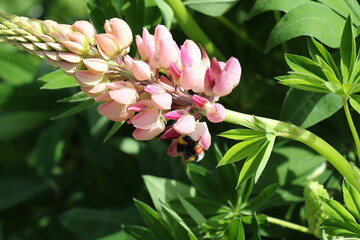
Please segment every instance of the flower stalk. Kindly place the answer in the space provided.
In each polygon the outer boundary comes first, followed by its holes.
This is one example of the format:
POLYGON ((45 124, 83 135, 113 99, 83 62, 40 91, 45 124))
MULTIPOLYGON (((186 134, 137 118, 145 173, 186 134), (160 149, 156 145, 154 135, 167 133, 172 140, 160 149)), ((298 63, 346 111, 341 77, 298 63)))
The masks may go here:
MULTIPOLYGON (((256 117, 270 127, 275 131, 276 136, 280 136, 286 138, 292 139, 303 143, 310 147, 317 152, 326 158, 342 175, 347 181, 359 191, 360 191, 360 176, 353 168, 350 164, 341 154, 325 141, 316 135, 307 130, 289 123, 271 119, 259 117, 256 117)), ((254 116, 229 110, 226 110, 225 121, 231 123, 247 127, 253 129, 258 129, 258 128, 254 120, 254 116)))

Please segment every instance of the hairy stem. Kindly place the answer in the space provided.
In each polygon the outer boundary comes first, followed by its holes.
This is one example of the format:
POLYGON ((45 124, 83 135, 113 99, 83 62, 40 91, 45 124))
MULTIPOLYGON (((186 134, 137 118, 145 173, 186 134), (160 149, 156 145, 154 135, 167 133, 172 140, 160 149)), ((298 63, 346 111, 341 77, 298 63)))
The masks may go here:
POLYGON ((358 134, 356 128, 352 119, 351 114, 350 112, 348 103, 347 98, 343 97, 343 104, 346 117, 352 134, 354 139, 355 144, 357 151, 358 157, 360 160, 360 142, 358 134))
POLYGON ((270 223, 278 225, 291 229, 301 232, 313 235, 313 233, 309 228, 293 223, 280 219, 268 216, 266 216, 267 221, 270 223))
POLYGON ((181 0, 165 0, 172 9, 179 24, 182 29, 188 37, 196 42, 200 42, 206 50, 208 54, 216 57, 220 60, 224 60, 225 58, 219 50, 215 46, 212 42, 206 35, 187 10, 181 0))
POLYGON ((316 135, 307 130, 291 124, 284 122, 276 120, 266 118, 258 117, 229 110, 226 110, 226 117, 225 121, 231 123, 247 127, 253 129, 258 129, 258 125, 256 123, 255 118, 259 120, 264 123, 275 131, 277 136, 292 139, 303 143, 307 145, 316 151, 327 159, 342 175, 347 181, 359 191, 360 191, 360 176, 353 168, 349 163, 341 154, 325 141, 316 135))

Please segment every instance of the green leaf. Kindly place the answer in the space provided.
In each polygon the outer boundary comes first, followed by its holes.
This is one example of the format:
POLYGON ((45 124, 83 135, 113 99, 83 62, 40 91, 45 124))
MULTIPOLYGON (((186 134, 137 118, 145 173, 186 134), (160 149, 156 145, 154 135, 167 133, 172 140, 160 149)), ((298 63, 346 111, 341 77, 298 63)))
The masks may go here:
POLYGON ((94 100, 88 100, 90 101, 86 101, 82 102, 74 107, 70 108, 70 109, 50 119, 55 120, 67 117, 83 111, 88 108, 93 104, 95 103, 94 100))
POLYGON ((172 237, 165 226, 164 227, 164 222, 156 211, 146 204, 138 200, 134 199, 136 207, 137 207, 144 221, 156 238, 156 239, 161 240, 165 240, 172 239, 172 237))
POLYGON ((167 202, 175 198, 182 197, 195 197, 195 188, 182 183, 175 180, 167 179, 153 176, 145 175, 143 177, 146 187, 149 192, 152 199, 154 205, 157 210, 161 210, 161 202, 167 202))
MULTIPOLYGON (((127 233, 123 230, 119 231, 118 231, 114 233, 104 236, 105 237, 95 238, 98 240, 135 240, 137 239, 127 233)), ((150 240, 151 238, 150 239, 148 238, 150 240)))
POLYGON ((276 139, 271 139, 273 140, 267 141, 260 146, 258 151, 255 152, 248 156, 243 166, 239 175, 238 184, 238 186, 246 180, 248 179, 255 174, 256 174, 254 181, 256 182, 260 175, 259 173, 262 172, 263 169, 270 156, 274 142, 272 142, 276 139), (261 164, 262 164, 262 168, 259 168, 261 164))
POLYGON ((154 0, 160 10, 164 20, 165 25, 169 30, 171 27, 171 25, 174 18, 174 14, 172 8, 163 0, 154 0))
POLYGON ((252 211, 256 211, 260 207, 274 194, 277 189, 278 189, 279 185, 278 183, 275 183, 270 185, 265 188, 253 198, 249 201, 247 203, 243 208, 248 209, 252 211))
POLYGON ((10 140, 19 137, 29 131, 39 126, 45 122, 48 121, 51 114, 46 112, 34 111, 22 111, 20 112, 16 112, 4 114, 4 113, 0 115, 0 140, 10 140))
POLYGON ((325 84, 323 80, 319 80, 319 78, 307 74, 297 73, 292 72, 290 75, 279 76, 274 79, 279 80, 279 84, 280 83, 287 86, 306 91, 315 92, 326 93, 330 93, 329 89, 325 86, 325 84))
MULTIPOLYGON (((352 17, 356 16, 353 14, 353 9, 352 7, 348 7, 350 6, 347 2, 347 0, 343 1, 333 0, 320 0, 318 1, 323 3, 333 10, 338 13, 345 18, 347 18, 351 13, 352 17)), ((354 21, 357 23, 359 23, 359 21, 354 21)), ((349 0, 351 1, 353 0, 349 0)))
POLYGON ((352 215, 356 217, 359 222, 360 220, 360 193, 352 186, 346 181, 344 181, 343 184, 342 188, 343 190, 344 200, 347 208, 350 212, 352 215))
POLYGON ((143 26, 144 26, 145 18, 145 0, 135 0, 137 1, 131 0, 126 0, 124 6, 126 5, 126 9, 125 7, 122 12, 125 16, 126 21, 129 25, 132 31, 133 31, 133 35, 140 34, 141 34, 143 26))
POLYGON ((263 214, 256 214, 252 215, 246 216, 242 216, 241 215, 242 223, 247 224, 254 224, 252 223, 256 220, 259 224, 263 224, 267 223, 267 216, 263 214))
POLYGON ((138 226, 134 226, 126 225, 122 227, 125 231, 129 233, 137 239, 139 240, 144 239, 152 240, 156 240, 154 236, 151 231, 144 227, 138 226))
POLYGON ((321 68, 323 73, 324 73, 326 77, 329 82, 332 82, 336 84, 341 84, 340 78, 337 77, 336 74, 330 65, 324 60, 320 57, 318 55, 317 59, 317 63, 318 62, 321 68))
POLYGON ((20 176, 4 178, 0 178, 0 211, 10 208, 28 200, 40 193, 44 191, 49 187, 46 182, 37 180, 33 178, 20 176))
POLYGON ((109 131, 106 135, 103 141, 104 143, 108 141, 121 127, 125 122, 126 121, 123 121, 119 122, 115 122, 109 131))
MULTIPOLYGON (((316 42, 315 38, 308 38, 308 49, 311 56, 314 61, 317 61, 320 56, 332 69, 338 79, 340 79, 341 78, 338 68, 331 55, 324 46, 317 41, 316 42)), ((338 2, 340 1, 335 0, 338 2)))
POLYGON ((354 94, 350 95, 350 104, 360 115, 360 95, 357 95, 354 94))
POLYGON ((250 140, 256 138, 264 137, 266 133, 264 132, 257 131, 248 129, 231 129, 233 130, 229 130, 218 135, 219 136, 230 139, 237 140, 250 140))
POLYGON ((325 79, 325 77, 319 64, 310 59, 306 57, 301 56, 292 54, 285 54, 285 59, 290 68, 297 73, 301 73, 306 74, 312 76, 320 81, 324 79, 325 79))
POLYGON ((353 30, 353 26, 351 17, 349 17, 346 21, 343 32, 342 32, 340 49, 341 61, 341 71, 344 83, 348 82, 350 77, 351 77, 355 62, 356 58, 356 48, 354 35, 353 30))
POLYGON ((240 218, 233 218, 231 222, 228 225, 225 231, 223 236, 222 236, 221 240, 245 240, 245 232, 243 227, 242 222, 240 218))
POLYGON ((185 6, 200 12, 206 15, 208 15, 214 17, 220 16, 222 15, 235 5, 240 0, 187 0, 183 2, 185 6))
POLYGON ((119 13, 117 8, 114 3, 113 0, 100 0, 101 6, 105 14, 106 19, 112 19, 110 18, 120 17, 120 13, 119 13))
POLYGON ((59 69, 39 78, 39 80, 40 80, 47 83, 40 88, 45 89, 58 89, 74 87, 79 85, 73 77, 65 74, 61 69, 59 69))
POLYGON ((90 100, 91 98, 88 96, 83 92, 79 92, 69 97, 58 100, 58 102, 68 102, 72 103, 77 102, 81 102, 90 100))
POLYGON ((190 240, 198 240, 198 239, 191 230, 181 218, 178 214, 169 208, 162 204, 161 208, 162 207, 164 214, 171 225, 172 231, 173 229, 174 238, 171 239, 185 240, 189 239, 190 240))
POLYGON ((139 220, 139 215, 134 207, 122 211, 106 210, 98 210, 83 208, 73 208, 67 211, 60 216, 60 221, 63 226, 68 230, 77 234, 81 236, 88 236, 95 233, 101 229, 105 229, 110 227, 117 228, 123 224, 127 223, 128 224, 138 224, 139 220))
POLYGON ((93 3, 89 1, 87 1, 87 7, 89 11, 89 15, 92 23, 93 23, 95 27, 98 32, 103 32, 104 28, 103 28, 105 21, 106 17, 104 11, 100 7, 93 3))
POLYGON ((250 140, 239 142, 241 143, 236 144, 227 151, 224 156, 218 164, 218 167, 224 165, 238 161, 239 161, 245 158, 251 154, 264 142, 266 138, 262 137, 263 138, 258 138, 250 140))
POLYGON ((195 222, 199 226, 206 221, 205 217, 203 216, 201 212, 197 209, 189 202, 184 198, 180 197, 180 201, 186 211, 189 215, 195 222))
POLYGON ((280 11, 287 12, 291 10, 293 8, 305 2, 309 1, 311 0, 257 0, 251 9, 248 15, 248 18, 250 18, 267 11, 280 11))
MULTIPOLYGON (((360 7, 359 3, 355 0, 345 0, 347 4, 349 7, 349 8, 353 14, 352 16, 354 15, 356 20, 358 20, 354 22, 357 24, 359 24, 360 20, 360 7)), ((344 16, 347 17, 347 16, 348 15, 344 16)))
POLYGON ((275 141, 276 136, 272 134, 268 134, 267 138, 268 138, 269 143, 260 163, 256 170, 254 182, 256 183, 260 177, 267 164, 268 161, 271 153, 272 152, 275 141))
POLYGON ((295 89, 290 89, 287 94, 284 101, 281 111, 280 118, 282 121, 286 121, 305 128, 309 127, 329 117, 339 110, 343 105, 342 101, 341 96, 334 94, 327 94, 321 93, 307 92, 295 89))
POLYGON ((310 1, 308 1, 293 8, 279 21, 272 31, 266 45, 266 50, 268 50, 283 42, 299 36, 311 36, 315 37, 329 47, 336 48, 340 46, 340 35, 344 27, 345 20, 336 13, 326 6, 322 4, 310 1))
POLYGON ((239 185, 237 189, 236 188, 238 200, 237 205, 240 206, 244 205, 248 200, 253 190, 254 184, 253 176, 244 182, 239 185))

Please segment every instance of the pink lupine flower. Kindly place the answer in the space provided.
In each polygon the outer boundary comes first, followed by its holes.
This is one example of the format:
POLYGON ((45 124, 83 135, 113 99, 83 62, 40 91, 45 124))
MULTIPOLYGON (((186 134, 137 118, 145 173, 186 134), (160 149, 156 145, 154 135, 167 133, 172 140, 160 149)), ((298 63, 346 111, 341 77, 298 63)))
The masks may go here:
POLYGON ((133 133, 133 137, 137 140, 144 141, 153 139, 155 137, 165 130, 165 123, 161 121, 160 122, 158 125, 153 126, 153 127, 148 129, 144 129, 136 128, 133 133))
POLYGON ((106 33, 110 34, 114 36, 116 40, 116 43, 119 49, 124 49, 130 46, 132 42, 133 39, 132 32, 129 26, 126 22, 121 19, 117 18, 113 18, 111 19, 106 21, 105 25, 104 26, 106 33))
POLYGON ((141 81, 144 80, 149 80, 151 76, 151 72, 150 67, 147 63, 143 62, 144 61, 133 60, 131 64, 131 68, 136 79, 141 81))
POLYGON ((218 123, 224 121, 225 119, 225 115, 226 111, 223 105, 217 103, 213 104, 209 103, 207 104, 205 104, 206 114, 208 120, 214 123, 218 123))
POLYGON ((115 101, 109 101, 105 103, 104 103, 98 107, 98 109, 99 113, 111 120, 116 121, 124 121, 128 119, 133 116, 134 112, 132 111, 128 111, 127 109, 127 105, 121 104, 115 101))
POLYGON ((159 110, 155 108, 149 107, 149 108, 137 114, 133 117, 131 119, 131 123, 134 127, 144 129, 149 129, 157 125, 160 125, 161 119, 160 121, 159 110))
POLYGON ((109 34, 96 34, 95 37, 98 47, 99 50, 103 57, 107 59, 111 59, 115 57, 119 52, 118 46, 116 44, 116 39, 113 35, 109 34))
POLYGON ((75 72, 75 76, 76 80, 78 80, 81 85, 89 86, 93 86, 98 84, 101 82, 102 78, 102 74, 91 72, 93 71, 85 70, 76 70, 75 72))
POLYGON ((137 101, 138 95, 137 91, 135 87, 132 83, 123 81, 118 81, 120 82, 114 82, 107 84, 107 88, 110 88, 109 93, 110 98, 119 103, 124 104, 129 104, 127 105, 133 104, 137 101))
POLYGON ((108 64, 105 60, 97 58, 87 58, 82 60, 89 71, 96 73, 103 73, 107 71, 108 71, 108 64))
POLYGON ((99 83, 99 84, 92 86, 81 86, 81 90, 88 96, 93 98, 97 98, 98 97, 104 93, 106 89, 106 83, 99 83))
POLYGON ((198 142, 198 144, 204 148, 205 150, 209 149, 209 148, 211 144, 211 136, 206 123, 204 122, 199 122, 201 123, 196 123, 195 130, 192 132, 188 134, 191 138, 198 142))
POLYGON ((96 33, 96 31, 94 27, 90 22, 81 20, 82 21, 76 21, 71 27, 72 29, 77 31, 81 33, 91 40, 96 33))
POLYGON ((175 110, 164 114, 164 116, 166 119, 173 120, 177 120, 181 118, 187 111, 183 109, 177 109, 179 110, 175 110))
POLYGON ((154 107, 161 110, 166 110, 171 109, 172 99, 171 95, 164 90, 163 88, 153 85, 148 85, 144 90, 149 93, 151 94, 151 100, 154 107))

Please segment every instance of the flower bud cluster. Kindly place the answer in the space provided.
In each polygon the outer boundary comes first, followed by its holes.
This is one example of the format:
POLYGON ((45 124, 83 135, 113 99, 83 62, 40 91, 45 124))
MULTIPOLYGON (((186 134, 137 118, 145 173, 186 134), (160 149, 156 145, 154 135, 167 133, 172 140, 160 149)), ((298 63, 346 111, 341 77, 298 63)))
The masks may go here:
POLYGON ((97 34, 92 24, 86 21, 78 21, 71 25, 58 24, 50 20, 43 21, 10 15, 0 14, 0 37, 5 38, 8 42, 13 43, 47 60, 67 73, 75 77, 84 93, 102 103, 98 109, 101 114, 114 121, 126 121, 136 128, 132 135, 138 140, 149 140, 161 134, 160 139, 174 139, 168 151, 169 155, 174 156, 179 155, 176 148, 176 139, 184 135, 188 135, 204 149, 208 149, 211 143, 211 136, 205 122, 200 122, 201 117, 206 116, 209 121, 217 123, 225 120, 225 108, 217 102, 220 97, 229 94, 240 81, 241 69, 240 62, 232 56, 227 62, 221 62, 214 58, 210 61, 204 49, 190 40, 186 40, 181 46, 177 45, 172 36, 165 26, 158 25, 153 36, 144 27, 142 35, 135 37, 140 59, 130 57, 127 53, 133 39, 131 29, 123 20, 116 18, 106 21, 104 27, 105 33, 97 34))

